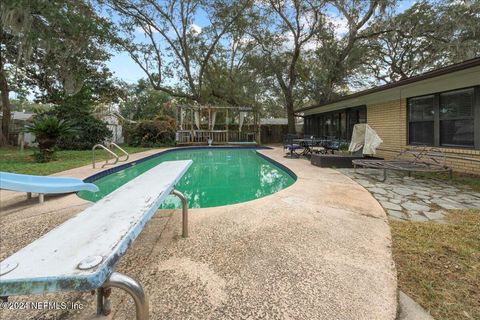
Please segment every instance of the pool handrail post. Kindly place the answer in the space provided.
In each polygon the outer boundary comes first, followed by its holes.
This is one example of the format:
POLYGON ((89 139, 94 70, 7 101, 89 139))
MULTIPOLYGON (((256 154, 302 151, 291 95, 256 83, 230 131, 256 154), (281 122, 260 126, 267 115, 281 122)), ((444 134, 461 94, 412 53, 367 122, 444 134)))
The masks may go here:
POLYGON ((188 235, 188 205, 186 197, 179 191, 175 189, 173 189, 171 193, 172 194, 176 196, 181 199, 182 205, 182 237, 187 239, 188 235))
POLYGON ((115 161, 113 163, 109 163, 108 160, 109 160, 108 158, 102 166, 102 168, 103 168, 108 165, 113 165, 117 163, 118 163, 119 159, 118 155, 106 147, 102 144, 97 144, 92 147, 92 165, 94 169, 95 167, 95 149, 97 148, 101 148, 103 149, 110 154, 115 158, 115 161))
POLYGON ((114 287, 125 291, 133 298, 136 309, 136 320, 149 320, 149 311, 148 300, 142 287, 137 281, 123 274, 114 271, 97 292, 97 315, 108 315, 111 310, 105 307, 109 308, 109 304, 106 304, 109 294, 104 294, 108 289, 114 287))
POLYGON ((126 157, 125 159, 121 160, 118 161, 123 162, 124 162, 128 160, 129 158, 129 153, 125 150, 115 143, 114 142, 110 142, 109 145, 112 146, 112 145, 116 148, 120 150, 126 157))

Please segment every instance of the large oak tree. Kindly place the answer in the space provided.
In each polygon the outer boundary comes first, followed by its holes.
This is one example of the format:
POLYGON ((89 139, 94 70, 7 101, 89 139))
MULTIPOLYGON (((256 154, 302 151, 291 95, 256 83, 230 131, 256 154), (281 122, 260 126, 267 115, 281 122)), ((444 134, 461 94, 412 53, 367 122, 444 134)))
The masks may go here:
POLYGON ((11 111, 9 93, 17 85, 21 83, 31 88, 36 88, 46 97, 58 96, 57 91, 61 90, 70 95, 77 93, 81 90, 84 79, 101 69, 103 62, 109 58, 110 54, 104 49, 109 40, 108 24, 95 10, 91 3, 85 0, 71 1, 51 1, 5 0, 0 3, 0 17, 1 21, 0 36, 0 84, 3 118, 1 144, 8 144, 9 127, 11 119, 11 111))
POLYGON ((119 34, 124 38, 117 43, 121 48, 129 53, 131 57, 144 72, 154 89, 162 91, 173 97, 189 99, 204 104, 209 98, 208 90, 205 90, 205 78, 207 71, 222 40, 234 27, 235 23, 242 18, 244 11, 250 4, 250 0, 231 1, 221 0, 167 0, 163 1, 149 0, 111 0, 106 3, 120 19, 117 25, 119 34), (139 32, 144 34, 144 40, 138 40, 139 32), (197 25, 200 16, 203 24, 197 25))

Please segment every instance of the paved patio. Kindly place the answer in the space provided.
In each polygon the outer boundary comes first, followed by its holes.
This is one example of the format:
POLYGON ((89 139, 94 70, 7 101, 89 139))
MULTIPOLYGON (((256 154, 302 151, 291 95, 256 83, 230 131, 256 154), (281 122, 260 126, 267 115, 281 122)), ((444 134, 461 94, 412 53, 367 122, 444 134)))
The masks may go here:
MULTIPOLYGON (((290 168, 299 176, 297 181, 290 187, 272 195, 252 201, 223 207, 190 210, 190 238, 180 238, 180 213, 173 210, 159 210, 118 265, 117 271, 137 278, 143 285, 149 297, 151 319, 365 319, 394 320, 397 312, 397 290, 396 273, 391 253, 391 237, 386 214, 376 200, 361 186, 335 170, 313 167, 306 161, 284 158, 282 149, 260 151, 290 168)), ((45 205, 36 205, 36 199, 25 200, 25 196, 2 191, 0 259, 4 258, 45 233, 91 204, 74 195, 47 197, 45 205)), ((82 310, 59 310, 1 311, 0 319, 90 319, 95 312, 95 296, 80 292, 26 297, 11 297, 9 301, 75 301, 82 304, 82 310)), ((134 305, 124 293, 114 289, 112 296, 113 313, 110 317, 116 319, 134 319, 134 305)), ((83 177, 98 171, 86 166, 62 174, 83 177)))
POLYGON ((380 182, 378 179, 382 174, 381 170, 373 169, 358 169, 356 174, 352 169, 336 169, 340 172, 348 176, 367 189, 379 202, 385 210, 390 218, 399 220, 422 221, 431 221, 442 222, 447 210, 452 209, 459 209, 480 208, 480 194, 467 187, 458 187, 451 184, 447 178, 442 180, 438 179, 423 179, 411 177, 390 171, 388 171, 388 179, 384 182, 380 182))

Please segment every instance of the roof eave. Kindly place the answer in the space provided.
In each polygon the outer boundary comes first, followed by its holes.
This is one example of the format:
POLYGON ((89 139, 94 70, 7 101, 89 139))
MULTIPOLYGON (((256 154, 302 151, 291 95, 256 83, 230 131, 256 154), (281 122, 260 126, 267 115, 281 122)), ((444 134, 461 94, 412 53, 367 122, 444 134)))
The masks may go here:
POLYGON ((472 59, 467 60, 460 63, 454 64, 438 69, 434 70, 421 74, 402 80, 384 85, 372 88, 365 90, 341 97, 335 100, 322 104, 314 105, 296 110, 295 113, 299 113, 313 109, 326 106, 335 103, 347 100, 390 89, 410 84, 416 82, 433 78, 443 75, 467 69, 478 66, 480 66, 480 56, 472 59))

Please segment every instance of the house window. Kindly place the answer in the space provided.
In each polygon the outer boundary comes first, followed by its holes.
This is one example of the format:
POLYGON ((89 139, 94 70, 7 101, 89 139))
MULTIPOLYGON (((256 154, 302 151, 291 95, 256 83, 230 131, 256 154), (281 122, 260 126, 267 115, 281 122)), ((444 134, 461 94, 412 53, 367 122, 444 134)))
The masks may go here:
POLYGON ((440 144, 444 146, 457 146, 474 147, 474 89, 470 89, 446 93, 440 94, 440 144))
POLYGON ((317 115, 313 115, 305 116, 305 135, 313 135, 320 138, 327 138, 349 140, 351 137, 353 126, 358 123, 366 123, 367 112, 365 106, 358 106, 360 107, 341 109, 336 111, 328 112, 317 115))
POLYGON ((480 98, 476 98, 477 92, 480 88, 469 88, 465 89, 412 98, 408 99, 408 140, 410 145, 422 145, 435 146, 480 148, 480 133, 474 130, 480 131, 480 98))
POLYGON ((409 132, 410 144, 434 145, 434 96, 432 95, 427 96, 409 99, 409 132))

